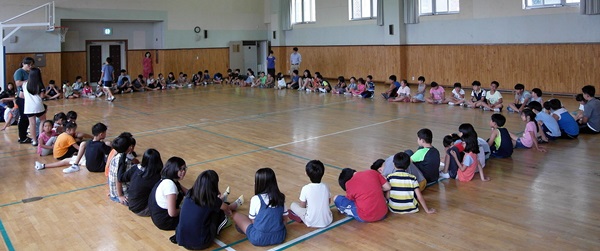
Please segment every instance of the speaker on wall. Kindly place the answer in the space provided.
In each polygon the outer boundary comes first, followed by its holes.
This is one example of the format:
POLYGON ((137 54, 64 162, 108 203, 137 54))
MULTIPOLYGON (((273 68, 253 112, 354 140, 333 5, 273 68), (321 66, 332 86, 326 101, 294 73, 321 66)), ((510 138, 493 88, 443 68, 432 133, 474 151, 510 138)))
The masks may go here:
POLYGON ((204 30, 204 37, 206 40, 208 36, 207 31, 208 30, 204 30))
POLYGON ((394 35, 394 31, 393 24, 390 24, 389 27, 389 35, 394 35))
POLYGON ((276 39, 276 31, 273 31, 272 34, 273 39, 276 39))

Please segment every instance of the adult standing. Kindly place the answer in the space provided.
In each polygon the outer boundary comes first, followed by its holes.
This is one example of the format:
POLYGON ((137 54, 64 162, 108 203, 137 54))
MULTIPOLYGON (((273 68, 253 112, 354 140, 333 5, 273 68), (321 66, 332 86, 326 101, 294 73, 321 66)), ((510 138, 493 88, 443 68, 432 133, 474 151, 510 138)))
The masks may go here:
POLYGON ((153 72, 153 68, 151 54, 149 51, 145 53, 145 56, 142 63, 143 65, 143 75, 146 80, 151 72, 152 74, 153 72))
MULTIPOLYGON (((35 60, 30 57, 24 58, 20 68, 16 70, 13 77, 17 87, 17 91, 15 101, 18 107, 20 118, 18 124, 18 133, 19 137, 18 142, 24 144, 28 143, 32 143, 32 139, 27 136, 27 129, 29 126, 29 121, 27 117, 24 112, 25 105, 23 89, 22 84, 28 80, 29 76, 29 72, 34 65, 35 60)), ((33 135, 35 131, 31 133, 33 135)))
MULTIPOLYGON (((29 73, 29 77, 27 81, 23 83, 22 87, 24 96, 24 114, 28 117, 29 121, 29 130, 32 137, 37 135, 36 132, 36 118, 39 118, 41 122, 46 120, 46 110, 47 106, 43 102, 43 97, 45 94, 44 89, 45 89, 42 81, 41 72, 39 68, 31 68, 29 73)), ((36 136, 32 141, 32 146, 38 146, 38 141, 36 136)), ((43 131, 42 130, 43 123, 40 124, 39 132, 43 131)))
POLYGON ((592 134, 596 134, 600 133, 600 100, 595 98, 595 87, 591 85, 587 85, 582 88, 583 98, 588 101, 584 106, 583 116, 581 120, 580 133, 592 134))
POLYGON ((114 69, 112 65, 112 58, 108 57, 107 56, 105 64, 102 67, 100 79, 100 81, 98 81, 99 85, 102 84, 102 88, 104 93, 106 93, 107 97, 106 101, 111 101, 111 102, 115 99, 113 95, 111 90, 113 81, 114 79, 114 69))
POLYGON ((267 73, 271 75, 271 76, 275 76, 275 66, 276 58, 273 54, 273 52, 271 49, 267 58, 267 73))
POLYGON ((302 62, 302 58, 300 53, 298 53, 298 49, 299 48, 295 47, 293 48, 293 52, 290 57, 291 69, 290 73, 294 71, 295 70, 299 70, 301 62, 302 62))

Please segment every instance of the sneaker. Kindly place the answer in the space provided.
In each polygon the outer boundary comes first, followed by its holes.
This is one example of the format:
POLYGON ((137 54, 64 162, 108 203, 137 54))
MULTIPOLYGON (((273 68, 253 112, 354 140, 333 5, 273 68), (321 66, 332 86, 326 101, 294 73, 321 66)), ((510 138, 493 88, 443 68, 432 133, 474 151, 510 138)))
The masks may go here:
POLYGON ((228 186, 225 191, 225 192, 222 193, 222 197, 221 198, 223 201, 224 202, 228 201, 227 200, 227 198, 230 193, 230 187, 228 186))
POLYGON ((515 109, 514 111, 511 107, 507 107, 507 111, 510 112, 515 112, 515 109))
POLYGON ((34 166, 36 170, 40 170, 45 169, 45 164, 41 163, 37 161, 35 162, 35 166, 34 166))
POLYGON ((491 109, 486 107, 483 107, 483 110, 486 111, 491 111, 491 109))
POLYGON ((80 170, 80 167, 78 165, 74 164, 69 167, 64 169, 63 168, 63 173, 71 173, 76 172, 80 170))
POLYGON ((450 106, 454 106, 456 104, 452 102, 448 102, 449 107, 450 106))
POLYGON ((493 111, 495 112, 499 112, 502 111, 498 108, 494 108, 493 111))
POLYGON ((32 139, 31 138, 27 138, 21 141, 18 142, 22 144, 32 143, 32 139))
POLYGON ((36 141, 32 141, 31 145, 32 143, 32 146, 38 146, 38 142, 36 141))
POLYGON ((464 107, 462 106, 466 107, 464 103, 460 103, 459 106, 464 107))
POLYGON ((445 173, 441 172, 439 174, 439 179, 449 179, 450 177, 449 173, 445 173))
POLYGON ((384 97, 383 98, 387 100, 388 98, 389 100, 389 95, 385 93, 380 94, 384 97))
POLYGON ((237 204, 238 209, 240 207, 241 207, 244 202, 244 197, 242 194, 239 198, 238 196, 238 200, 237 198, 233 203, 237 204))
POLYGON ((114 97, 110 97, 106 99, 106 100, 110 102, 114 101, 115 97, 113 96, 114 97))
POLYGON ((288 218, 289 218, 294 221, 298 223, 302 223, 303 222, 301 218, 297 215, 290 209, 288 211, 288 218))

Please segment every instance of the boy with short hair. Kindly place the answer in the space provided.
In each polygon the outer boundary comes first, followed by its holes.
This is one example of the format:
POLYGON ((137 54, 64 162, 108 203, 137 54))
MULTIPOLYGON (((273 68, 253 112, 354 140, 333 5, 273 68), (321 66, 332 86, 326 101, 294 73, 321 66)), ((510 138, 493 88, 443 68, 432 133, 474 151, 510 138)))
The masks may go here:
POLYGON ((127 158, 127 154, 131 153, 133 148, 132 145, 131 138, 119 136, 112 141, 112 146, 117 153, 114 156, 110 161, 108 173, 109 197, 111 200, 126 205, 128 204, 127 195, 128 183, 121 183, 119 177, 122 177, 127 170, 131 167, 131 161, 127 158))
POLYGON ((333 220, 332 214, 329 207, 330 199, 330 193, 328 185, 321 182, 325 169, 323 163, 318 160, 311 160, 306 165, 306 173, 312 182, 303 187, 300 194, 300 203, 292 202, 290 207, 289 218, 299 223, 304 222, 307 227, 313 227, 320 228, 328 226, 333 220))
POLYGON ((507 158, 512 156, 514 146, 513 148, 512 140, 510 134, 507 129, 502 127, 505 125, 506 119, 502 114, 496 113, 491 115, 490 126, 492 131, 490 136, 488 140, 488 144, 490 145, 491 154, 490 157, 499 158, 507 158))
POLYGON ((482 107, 482 103, 485 102, 485 97, 486 91, 482 89, 481 88, 481 84, 479 81, 475 80, 474 82, 473 80, 472 86, 471 99, 466 101, 466 106, 470 108, 477 108, 482 107))
POLYGON ((1 130, 3 131, 8 127, 11 125, 17 125, 18 119, 19 121, 19 113, 18 108, 17 108, 12 100, 5 102, 6 106, 6 110, 5 110, 3 115, 3 119, 5 122, 5 124, 1 130))
POLYGON ((501 112, 502 110, 503 104, 503 98, 501 94, 497 89, 498 88, 500 84, 496 81, 492 81, 490 85, 490 90, 486 92, 485 97, 485 101, 481 103, 482 108, 487 111, 501 112))
MULTIPOLYGON (((394 157, 396 155, 392 155, 384 160, 382 159, 375 161, 371 167, 372 170, 376 170, 381 173, 385 177, 395 172, 394 157)), ((408 173, 416 177, 420 190, 423 191, 426 189, 427 181, 420 170, 411 162, 409 166, 404 170, 408 173)))
POLYGON ((366 170, 359 172, 349 168, 344 168, 341 172, 338 181, 342 189, 346 192, 346 196, 340 195, 336 195, 334 199, 335 204, 340 213, 350 216, 360 222, 373 222, 381 220, 386 216, 388 210, 386 200, 382 192, 386 192, 390 190, 391 186, 383 176, 378 172, 374 170, 366 170))
POLYGON ((536 101, 540 103, 541 104, 543 103, 542 94, 543 96, 542 90, 539 88, 533 88, 531 92, 531 98, 528 104, 532 102, 532 101, 536 101))
POLYGON ((585 100, 587 101, 584 107, 583 115, 581 119, 580 132, 588 134, 596 134, 600 133, 600 100, 595 98, 595 87, 591 85, 587 85, 582 88, 582 94, 585 100))
POLYGON ((418 78, 418 82, 417 91, 416 93, 411 100, 412 104, 413 103, 425 102, 425 93, 426 89, 425 78, 424 76, 419 76, 418 78))
POLYGON ((383 97, 386 100, 392 97, 396 97, 397 95, 398 88, 400 87, 400 83, 397 80, 397 76, 395 75, 391 75, 390 74, 389 79, 391 83, 389 89, 385 92, 381 94, 383 97))
POLYGON ((525 88, 523 84, 518 83, 514 86, 515 92, 515 99, 514 103, 510 103, 506 109, 510 112, 516 112, 521 113, 525 107, 529 102, 531 98, 531 94, 530 92, 525 90, 525 88))
MULTIPOLYGON (((110 154, 111 148, 111 142, 104 142, 107 132, 107 126, 102 123, 96 123, 92 128, 93 139, 86 142, 82 142, 80 149, 85 153, 86 167, 89 172, 104 172, 106 161, 106 155, 110 154)), ((66 173, 77 171, 79 171, 78 162, 76 162, 68 169, 62 171, 66 173)))
POLYGON ((537 142, 539 143, 546 143, 550 140, 558 139, 561 135, 560 128, 558 122, 549 114, 543 111, 542 104, 536 101, 532 101, 526 106, 529 108, 536 114, 536 119, 538 127, 538 131, 544 133, 540 133, 542 139, 537 142))
POLYGON ((464 104, 465 100, 465 92, 462 88, 461 83, 458 83, 458 82, 454 84, 452 92, 452 97, 450 97, 448 104, 449 105, 451 106, 458 105, 462 106, 464 104))
POLYGON ((418 138, 417 142, 420 148, 415 152, 413 154, 411 150, 407 150, 406 153, 410 155, 412 161, 422 173, 428 183, 437 182, 439 178, 440 157, 440 153, 436 148, 432 146, 432 142, 433 134, 431 130, 426 128, 423 128, 416 133, 418 138))
POLYGON ((428 214, 435 213, 435 209, 426 207, 427 205, 421 193, 416 177, 406 171, 410 164, 410 159, 409 155, 403 152, 395 154, 393 162, 395 167, 395 172, 387 176, 387 180, 390 184, 391 190, 386 193, 386 197, 388 198, 388 207, 390 212, 402 214, 409 213, 415 213, 419 211, 418 207, 419 203, 428 214))
MULTIPOLYGON (((54 144, 53 152, 53 156, 59 161, 54 163, 48 164, 44 164, 40 162, 36 161, 35 164, 35 169, 40 170, 47 168, 51 168, 69 165, 71 158, 74 153, 78 151, 80 147, 77 144, 75 139, 77 124, 73 122, 68 122, 65 126, 65 132, 61 133, 57 138, 54 144)), ((81 151, 78 156, 83 153, 81 151)))

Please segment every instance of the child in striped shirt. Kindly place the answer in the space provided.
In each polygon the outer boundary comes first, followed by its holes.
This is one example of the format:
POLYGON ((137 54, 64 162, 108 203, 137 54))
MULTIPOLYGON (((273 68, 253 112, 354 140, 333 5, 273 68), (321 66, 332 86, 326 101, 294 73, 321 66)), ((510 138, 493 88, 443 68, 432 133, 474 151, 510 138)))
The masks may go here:
POLYGON ((396 168, 394 173, 387 176, 387 179, 391 186, 391 190, 387 192, 386 196, 388 200, 388 207, 391 212, 400 214, 411 213, 415 213, 419 211, 418 207, 419 203, 428 214, 434 213, 437 211, 432 208, 428 208, 419 188, 419 184, 415 176, 406 172, 406 170, 410 164, 410 156, 403 152, 395 154, 393 161, 396 168))

